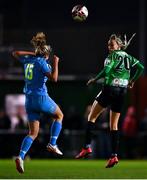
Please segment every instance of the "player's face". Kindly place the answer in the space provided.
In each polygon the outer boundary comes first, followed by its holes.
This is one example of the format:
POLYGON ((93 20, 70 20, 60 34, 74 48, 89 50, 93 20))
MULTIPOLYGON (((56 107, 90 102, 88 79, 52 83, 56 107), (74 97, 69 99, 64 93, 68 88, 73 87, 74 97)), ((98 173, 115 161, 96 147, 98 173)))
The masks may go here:
POLYGON ((120 46, 118 44, 115 40, 109 40, 108 43, 108 48, 109 52, 111 52, 115 50, 120 50, 120 46))

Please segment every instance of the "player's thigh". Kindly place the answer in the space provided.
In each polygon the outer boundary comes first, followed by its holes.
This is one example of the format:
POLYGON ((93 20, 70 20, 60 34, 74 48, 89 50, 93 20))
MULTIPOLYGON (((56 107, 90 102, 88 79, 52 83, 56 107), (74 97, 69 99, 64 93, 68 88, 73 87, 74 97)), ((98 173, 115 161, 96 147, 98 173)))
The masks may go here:
POLYGON ((45 113, 52 114, 54 114, 55 110, 56 112, 57 105, 49 96, 46 96, 42 97, 42 100, 40 104, 40 110, 45 113))
POLYGON ((28 120, 28 122, 32 122, 38 120, 40 120, 40 111, 35 110, 37 109, 32 109, 32 107, 27 106, 26 109, 27 116, 28 120))
POLYGON ((53 99, 51 99, 48 95, 44 101, 42 105, 42 111, 51 115, 52 115, 53 118, 58 119, 63 119, 63 114, 59 106, 55 103, 53 99))
POLYGON ((39 105, 40 99, 37 95, 37 97, 33 96, 26 96, 26 101, 25 105, 28 121, 31 122, 37 120, 41 119, 40 118, 40 112, 39 105))
POLYGON ((115 87, 112 92, 112 94, 110 108, 113 112, 121 113, 122 110, 124 106, 126 93, 127 93, 127 89, 125 88, 115 87))
POLYGON ((98 95, 97 95, 95 99, 96 99, 100 106, 103 106, 101 107, 105 108, 110 105, 110 91, 111 91, 110 87, 104 86, 106 87, 103 87, 102 91, 100 91, 98 95))
POLYGON ((95 121, 98 117, 103 111, 105 108, 100 105, 96 99, 93 104, 90 112, 88 117, 88 121, 92 121, 95 122, 95 121))

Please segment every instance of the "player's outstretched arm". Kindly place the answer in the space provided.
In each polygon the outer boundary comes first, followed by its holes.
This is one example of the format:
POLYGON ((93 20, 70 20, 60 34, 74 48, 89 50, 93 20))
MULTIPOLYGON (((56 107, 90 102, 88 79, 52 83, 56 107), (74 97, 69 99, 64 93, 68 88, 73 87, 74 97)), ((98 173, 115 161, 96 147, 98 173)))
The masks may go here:
POLYGON ((100 72, 95 78, 90 78, 92 79, 88 80, 87 85, 89 85, 96 82, 98 79, 102 78, 105 74, 105 68, 101 71, 100 72))
POLYGON ((100 71, 100 72, 95 78, 91 78, 87 83, 87 85, 89 85, 95 82, 99 79, 104 77, 105 75, 110 73, 110 71, 112 68, 114 64, 113 60, 109 65, 105 65, 104 69, 100 71))
POLYGON ((89 85, 95 82, 95 78, 92 78, 88 80, 87 85, 89 85))
POLYGON ((35 55, 35 53, 30 51, 13 51, 12 53, 13 57, 19 60, 20 55, 21 56, 30 55, 35 55))

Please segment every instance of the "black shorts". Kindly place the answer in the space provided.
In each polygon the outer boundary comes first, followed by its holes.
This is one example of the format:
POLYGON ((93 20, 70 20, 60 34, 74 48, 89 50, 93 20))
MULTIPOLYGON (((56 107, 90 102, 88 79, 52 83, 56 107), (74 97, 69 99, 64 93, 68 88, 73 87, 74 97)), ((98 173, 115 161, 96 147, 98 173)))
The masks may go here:
POLYGON ((118 112, 120 113, 124 104, 125 96, 127 93, 127 88, 120 87, 108 86, 104 86, 102 90, 97 96, 95 99, 96 99, 101 106, 105 108, 109 106, 112 111, 114 112, 118 112))

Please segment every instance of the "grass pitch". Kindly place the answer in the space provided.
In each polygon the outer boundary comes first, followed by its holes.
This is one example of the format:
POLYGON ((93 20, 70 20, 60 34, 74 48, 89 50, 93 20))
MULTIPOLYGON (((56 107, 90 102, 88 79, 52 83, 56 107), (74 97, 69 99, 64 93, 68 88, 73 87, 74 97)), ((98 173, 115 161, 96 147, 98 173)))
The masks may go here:
POLYGON ((147 179, 147 161, 135 161, 137 160, 128 161, 120 160, 119 164, 116 166, 112 168, 108 169, 105 168, 106 161, 100 160, 60 160, 62 159, 56 160, 52 160, 48 159, 50 160, 29 160, 25 161, 25 172, 24 174, 20 174, 16 171, 15 166, 15 164, 13 160, 0 160, 0 179, 54 179, 147 179))

